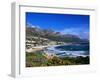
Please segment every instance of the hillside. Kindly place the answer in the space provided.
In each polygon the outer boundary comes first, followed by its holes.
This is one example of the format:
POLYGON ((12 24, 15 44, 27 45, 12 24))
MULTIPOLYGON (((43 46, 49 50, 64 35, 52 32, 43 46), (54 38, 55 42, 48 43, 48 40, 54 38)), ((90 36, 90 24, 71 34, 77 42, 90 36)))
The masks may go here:
POLYGON ((26 27, 26 37, 32 36, 35 37, 45 38, 53 41, 65 42, 66 43, 70 42, 73 43, 71 42, 76 43, 88 43, 88 40, 82 39, 81 40, 78 36, 70 34, 61 34, 60 32, 56 32, 50 29, 42 29, 35 27, 26 27))

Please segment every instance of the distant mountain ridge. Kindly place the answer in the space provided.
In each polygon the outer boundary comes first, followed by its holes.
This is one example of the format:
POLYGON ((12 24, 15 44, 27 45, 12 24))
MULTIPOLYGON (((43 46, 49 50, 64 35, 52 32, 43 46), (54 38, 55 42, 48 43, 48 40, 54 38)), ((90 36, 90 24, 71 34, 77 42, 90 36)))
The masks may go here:
POLYGON ((65 43, 70 42, 71 42, 75 43, 73 42, 78 43, 80 42, 81 43, 88 43, 89 41, 85 39, 81 39, 77 36, 72 34, 61 34, 60 32, 56 32, 50 29, 41 29, 37 27, 26 27, 26 36, 34 36, 41 37, 49 39, 53 41, 56 41, 67 42, 65 43))

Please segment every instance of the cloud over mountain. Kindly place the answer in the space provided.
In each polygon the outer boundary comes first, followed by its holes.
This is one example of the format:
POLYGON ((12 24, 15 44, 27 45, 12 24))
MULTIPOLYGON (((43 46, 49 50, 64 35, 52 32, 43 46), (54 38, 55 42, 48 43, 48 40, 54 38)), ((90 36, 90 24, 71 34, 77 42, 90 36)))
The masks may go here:
POLYGON ((89 30, 87 29, 86 31, 83 27, 81 28, 75 27, 71 28, 73 27, 69 28, 66 28, 60 31, 61 34, 71 34, 79 36, 80 38, 89 39, 89 30))

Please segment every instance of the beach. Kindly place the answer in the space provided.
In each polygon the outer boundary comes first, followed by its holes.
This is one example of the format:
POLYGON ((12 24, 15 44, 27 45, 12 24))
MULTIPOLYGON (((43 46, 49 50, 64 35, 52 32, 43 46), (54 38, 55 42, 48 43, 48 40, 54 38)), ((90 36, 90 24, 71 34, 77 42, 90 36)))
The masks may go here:
POLYGON ((66 44, 66 45, 49 45, 49 46, 37 46, 37 47, 33 47, 34 48, 26 49, 26 52, 30 53, 30 52, 33 53, 37 51, 43 51, 43 53, 45 53, 46 55, 48 55, 48 56, 57 56, 57 57, 78 57, 78 56, 82 56, 83 57, 89 56, 89 52, 85 50, 83 50, 83 48, 80 49, 80 48, 78 48, 77 46, 81 47, 80 45, 76 45, 75 43, 74 46, 72 44, 66 44), (66 48, 67 47, 67 49, 64 50, 64 48, 66 48), (75 50, 72 49, 74 48, 75 50), (59 48, 60 46, 61 48, 59 48), (87 53, 86 55, 85 53, 87 53), (68 47, 68 46, 70 46, 68 47), (70 47, 70 48, 69 47, 70 47), (76 48, 76 49, 75 48, 76 48))
POLYGON ((49 46, 35 46, 37 47, 33 47, 29 49, 26 49, 26 52, 30 52, 28 53, 33 52, 34 52, 42 50, 47 47, 49 46))

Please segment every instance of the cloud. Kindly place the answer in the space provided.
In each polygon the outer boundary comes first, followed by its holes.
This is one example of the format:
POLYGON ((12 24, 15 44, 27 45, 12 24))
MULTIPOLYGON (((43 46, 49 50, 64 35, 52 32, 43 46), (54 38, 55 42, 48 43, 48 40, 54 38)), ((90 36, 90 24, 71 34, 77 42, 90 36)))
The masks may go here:
POLYGON ((40 28, 40 26, 31 24, 29 23, 27 23, 27 27, 39 28, 40 28))
POLYGON ((89 37, 89 30, 83 27, 79 28, 77 27, 73 27, 75 28, 65 28, 65 29, 60 31, 61 34, 71 34, 79 36, 81 38, 88 39, 89 37))

